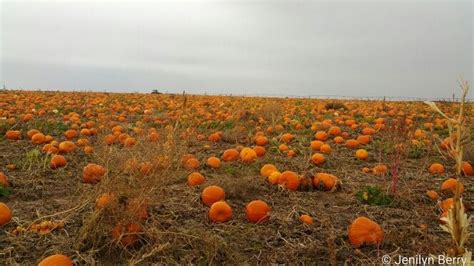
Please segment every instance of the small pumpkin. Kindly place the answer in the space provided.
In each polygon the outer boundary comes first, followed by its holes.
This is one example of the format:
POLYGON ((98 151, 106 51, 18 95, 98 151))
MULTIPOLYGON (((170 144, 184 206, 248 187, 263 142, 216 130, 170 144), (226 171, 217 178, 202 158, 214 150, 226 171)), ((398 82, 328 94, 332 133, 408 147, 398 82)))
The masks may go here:
POLYGON ((45 258, 39 262, 38 266, 73 266, 73 262, 72 261, 69 257, 62 254, 55 254, 45 258))
POLYGON ((449 178, 442 183, 441 188, 442 192, 444 190, 449 190, 453 192, 453 193, 456 191, 458 182, 459 182, 460 188, 460 192, 463 193, 464 191, 464 185, 456 179, 454 178, 449 178))
POLYGON ((9 140, 20 140, 21 138, 21 131, 17 130, 8 130, 5 135, 5 138, 9 140))
POLYGON ((313 218, 307 214, 302 214, 299 218, 300 221, 305 224, 309 225, 313 224, 313 218))
POLYGON ((8 223, 11 219, 12 217, 12 213, 10 209, 5 203, 1 202, 0 203, 0 226, 1 226, 8 223))
POLYGON ((429 173, 434 174, 443 174, 445 171, 444 166, 442 164, 438 163, 434 163, 430 165, 429 170, 428 168, 429 173))
POLYGON ((356 158, 360 160, 365 160, 367 159, 369 155, 367 151, 368 150, 362 149, 358 149, 355 154, 356 158))
POLYGON ((214 157, 209 157, 206 162, 206 164, 210 167, 215 169, 220 168, 221 164, 221 162, 219 158, 212 156, 214 157))
POLYGON ((241 160, 246 163, 250 163, 256 160, 257 156, 257 153, 251 148, 246 147, 241 150, 240 155, 241 160))
POLYGON ((278 184, 281 185, 285 186, 287 189, 292 190, 297 190, 300 184, 300 178, 297 173, 296 173, 292 171, 286 171, 280 174, 278 181, 278 184))
POLYGON ((64 156, 60 155, 54 155, 51 159, 50 163, 50 167, 53 169, 62 168, 60 167, 65 167, 67 164, 67 162, 64 156))
POLYGON ((84 167, 83 172, 83 181, 86 183, 94 184, 100 182, 102 178, 106 173, 106 169, 102 166, 97 164, 91 163, 89 163, 84 167))
POLYGON ((334 175, 327 173, 318 173, 314 176, 313 181, 313 185, 317 188, 321 188, 324 190, 328 191, 334 188, 336 185, 338 181, 337 177, 334 175))
POLYGON ((225 192, 221 187, 214 185, 213 186, 209 186, 205 188, 202 192, 201 197, 202 200, 205 205, 210 206, 214 203, 225 199, 225 192))
POLYGON ((213 222, 216 223, 221 223, 229 221, 232 217, 233 214, 232 209, 225 201, 219 201, 214 203, 213 203, 210 208, 208 214, 209 219, 213 222))
POLYGON ((261 176, 265 177, 269 177, 274 171, 278 171, 278 170, 275 165, 271 164, 264 164, 260 170, 260 172, 261 176))
POLYGON ((315 164, 319 166, 320 165, 324 164, 324 163, 326 160, 325 156, 323 154, 319 153, 316 153, 311 156, 311 161, 315 164))
POLYGON ((366 217, 359 217, 353 221, 349 227, 348 231, 349 241, 353 246, 358 247, 364 244, 380 245, 383 241, 384 233, 383 229, 375 222, 366 217))
POLYGON ((255 200, 253 201, 252 201, 246 205, 246 217, 249 222, 254 223, 261 223, 266 221, 269 219, 270 211, 270 207, 264 201, 260 200, 255 200))
POLYGON ((201 173, 197 172, 192 172, 194 173, 189 174, 187 180, 188 185, 192 187, 195 186, 199 185, 203 183, 204 183, 205 179, 203 175, 201 173))
POLYGON ((8 177, 2 172, 0 172, 0 186, 6 187, 10 186, 9 185, 8 177))
POLYGON ((239 157, 239 151, 235 149, 229 149, 225 150, 221 158, 222 158, 222 160, 227 162, 228 161, 234 161, 238 159, 239 157))

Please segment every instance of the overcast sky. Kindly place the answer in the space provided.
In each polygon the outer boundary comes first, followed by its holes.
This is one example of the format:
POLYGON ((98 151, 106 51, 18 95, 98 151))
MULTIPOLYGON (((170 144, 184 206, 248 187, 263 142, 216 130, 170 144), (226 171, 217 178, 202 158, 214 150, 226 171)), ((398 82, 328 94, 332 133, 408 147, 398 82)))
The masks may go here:
POLYGON ((0 81, 10 88, 150 92, 153 88, 161 91, 221 94, 313 95, 423 97, 450 97, 453 91, 458 92, 457 80, 461 75, 473 83, 473 1, 331 1, 174 1, 116 3, 112 2, 1 2, 1 62, 0 81))

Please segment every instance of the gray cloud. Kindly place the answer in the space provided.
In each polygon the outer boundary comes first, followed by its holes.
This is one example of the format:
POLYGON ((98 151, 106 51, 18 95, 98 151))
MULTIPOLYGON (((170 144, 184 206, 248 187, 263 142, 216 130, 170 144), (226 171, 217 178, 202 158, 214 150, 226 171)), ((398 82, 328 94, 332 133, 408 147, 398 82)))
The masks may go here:
POLYGON ((211 1, 191 2, 162 2, 148 2, 132 3, 97 3, 89 2, 69 3, 51 2, 29 3, 2 3, 1 38, 1 81, 11 88, 76 89, 147 92, 155 88, 163 91, 178 92, 184 89, 193 93, 313 95, 423 97, 448 97, 457 89, 456 79, 461 75, 472 82, 473 72, 473 9, 471 1, 432 2, 428 1, 369 2, 271 1, 220 2, 211 1))

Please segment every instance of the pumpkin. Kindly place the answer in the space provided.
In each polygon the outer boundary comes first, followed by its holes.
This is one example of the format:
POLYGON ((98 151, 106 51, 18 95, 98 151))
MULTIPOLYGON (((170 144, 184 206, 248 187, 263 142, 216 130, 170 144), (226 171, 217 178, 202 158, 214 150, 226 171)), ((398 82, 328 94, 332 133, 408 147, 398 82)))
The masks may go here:
POLYGON ((32 143, 37 145, 42 144, 45 142, 45 135, 41 133, 37 133, 31 137, 31 141, 32 143))
POLYGON ((360 143, 356 140, 354 139, 350 139, 346 141, 346 147, 350 149, 356 149, 358 148, 360 143))
POLYGON ((257 154, 253 149, 246 147, 241 150, 240 155, 241 160, 246 163, 250 163, 256 160, 257 156, 257 154))
POLYGON ((136 139, 132 137, 127 137, 124 142, 124 144, 123 142, 124 147, 131 147, 135 145, 136 143, 136 139))
POLYGON ((59 144, 59 152, 64 153, 68 153, 72 152, 76 149, 76 145, 71 141, 64 141, 59 144))
POLYGON ((462 165, 462 169, 465 176, 474 176, 474 170, 473 166, 469 163, 464 161, 462 165))
POLYGON ((454 178, 449 178, 443 182, 441 186, 441 190, 451 190, 454 194, 455 190, 456 192, 458 181, 460 185, 460 192, 463 193, 464 191, 464 185, 456 179, 454 178))
POLYGON ((331 126, 328 131, 329 134, 333 136, 338 136, 342 134, 342 131, 340 127, 336 126, 331 126))
POLYGON ((371 172, 370 171, 370 168, 366 167, 363 167, 362 170, 362 172, 367 173, 371 172))
POLYGON ((190 174, 189 173, 187 180, 188 185, 192 187, 192 186, 196 186, 201 184, 204 183, 205 179, 203 175, 198 172, 194 172, 190 174))
POLYGON ((431 191, 427 191, 426 194, 431 200, 437 200, 439 197, 438 193, 436 191, 430 190, 431 191))
POLYGON ((253 149, 257 155, 257 157, 261 157, 265 155, 266 154, 266 150, 265 147, 261 146, 255 146, 253 149))
POLYGON ((209 186, 205 188, 202 192, 201 197, 202 200, 205 205, 210 206, 214 203, 225 199, 225 192, 221 187, 213 185, 214 186, 209 186))
POLYGON ((62 168, 60 167, 65 167, 67 163, 66 158, 61 155, 54 155, 51 159, 50 163, 50 167, 53 169, 62 168))
POLYGON ((386 165, 382 164, 377 164, 379 165, 374 166, 372 170, 373 174, 377 175, 382 174, 386 174, 388 171, 388 167, 386 165))
POLYGON ((314 164, 319 165, 320 165, 324 164, 325 160, 326 160, 324 155, 320 153, 316 153, 311 156, 311 160, 314 164))
POLYGON ((323 142, 319 140, 313 140, 315 141, 311 141, 310 146, 313 151, 319 151, 322 145, 324 145, 324 142, 323 142))
POLYGON ((275 165, 271 164, 264 164, 260 170, 260 172, 261 176, 265 177, 269 177, 274 171, 278 171, 278 170, 275 165))
POLYGON ((65 135, 66 139, 70 140, 74 138, 78 135, 78 132, 76 130, 70 129, 64 132, 64 137, 65 135))
POLYGON ((454 204, 454 202, 453 198, 449 198, 444 200, 440 203, 440 206, 443 211, 443 212, 447 212, 454 204))
POLYGON ((221 158, 222 158, 222 160, 227 162, 228 161, 234 161, 238 159, 239 157, 239 151, 238 151, 235 149, 228 149, 226 150, 225 150, 221 158))
POLYGON ((264 146, 268 144, 268 138, 264 136, 259 136, 255 138, 255 144, 259 146, 264 146))
POLYGON ((93 163, 89 163, 84 167, 83 172, 83 182, 85 183, 89 183, 94 184, 100 182, 102 178, 106 173, 106 169, 102 166, 93 163))
POLYGON ((297 190, 300 184, 300 178, 297 173, 296 173, 292 171, 286 171, 282 173, 281 174, 278 179, 278 184, 282 185, 289 189, 290 190, 297 190))
POLYGON ((317 133, 316 131, 315 138, 315 139, 320 141, 324 141, 328 139, 328 134, 326 132, 322 131, 318 131, 317 133))
POLYGON ((281 141, 287 143, 291 142, 294 138, 295 136, 293 134, 289 133, 286 133, 281 136, 281 141))
POLYGON ((221 134, 220 132, 216 132, 212 134, 211 134, 208 139, 209 141, 214 142, 219 142, 221 139, 221 134))
POLYGON ((216 157, 209 157, 206 162, 207 165, 212 168, 216 169, 220 167, 221 163, 220 159, 216 157))
POLYGON ((113 193, 104 193, 96 199, 96 208, 100 209, 105 207, 111 203, 111 202, 115 200, 115 197, 113 193))
POLYGON ((371 136, 365 135, 362 135, 358 136, 356 140, 361 144, 364 145, 370 143, 371 138, 369 137, 371 136))
POLYGON ((270 209, 270 207, 264 201, 260 200, 256 200, 252 201, 246 205, 246 217, 249 222, 254 223, 261 223, 269 219, 270 209))
POLYGON ((136 223, 129 223, 125 225, 118 223, 112 230, 112 238, 116 241, 120 243, 125 247, 129 247, 133 246, 137 244, 139 240, 139 235, 142 231, 142 229, 140 225, 136 223))
POLYGON ((302 214, 299 218, 299 220, 305 224, 309 225, 313 224, 313 218, 310 216, 306 214, 302 214))
POLYGON ((216 223, 221 223, 229 221, 232 217, 233 213, 232 212, 232 208, 224 201, 220 201, 213 203, 210 208, 208 214, 209 219, 213 222, 216 223))
POLYGON ((344 142, 344 138, 340 136, 338 136, 333 139, 334 143, 339 144, 343 144, 344 142))
POLYGON ((289 147, 285 144, 280 144, 279 147, 279 151, 281 152, 285 152, 289 150, 289 147))
POLYGON ((0 226, 1 226, 7 223, 11 220, 12 216, 12 213, 10 209, 7 205, 2 202, 0 202, 0 226))
POLYGON ((348 231, 349 241, 353 246, 358 247, 364 244, 380 245, 383 240, 384 234, 383 229, 375 222, 366 217, 359 217, 353 221, 349 227, 348 231))
POLYGON ((197 169, 200 165, 199 161, 195 158, 191 158, 187 160, 186 160, 184 164, 184 168, 188 170, 192 170, 197 169))
POLYGON ((362 129, 362 134, 365 135, 374 135, 375 133, 375 129, 368 127, 362 129))
POLYGON ((279 171, 273 171, 268 177, 268 182, 273 185, 279 184, 278 183, 278 181, 281 174, 279 171))
POLYGON ((443 174, 445 171, 444 166, 442 164, 438 163, 434 163, 432 164, 431 164, 428 170, 429 170, 429 173, 434 174, 443 174))
POLYGON ((365 160, 367 159, 369 155, 367 151, 368 150, 362 149, 358 149, 355 154, 356 158, 360 160, 365 160))
POLYGON ((38 133, 40 133, 40 131, 36 129, 32 129, 28 131, 27 132, 27 136, 30 140, 33 136, 34 135, 38 133))
POLYGON ((324 154, 330 154, 332 150, 330 145, 328 144, 323 144, 320 148, 320 152, 324 154))
POLYGON ((2 172, 0 172, 0 186, 7 187, 9 186, 8 177, 2 172))
POLYGON ((327 173, 318 173, 314 176, 313 181, 313 185, 317 188, 321 188, 327 191, 333 189, 336 185, 338 180, 337 177, 331 174, 327 173))
POLYGON ((21 139, 21 131, 17 130, 8 130, 5 135, 5 138, 9 140, 17 140, 21 139))
POLYGON ((60 254, 55 254, 45 258, 39 262, 38 266, 73 266, 73 263, 71 259, 67 256, 60 254))

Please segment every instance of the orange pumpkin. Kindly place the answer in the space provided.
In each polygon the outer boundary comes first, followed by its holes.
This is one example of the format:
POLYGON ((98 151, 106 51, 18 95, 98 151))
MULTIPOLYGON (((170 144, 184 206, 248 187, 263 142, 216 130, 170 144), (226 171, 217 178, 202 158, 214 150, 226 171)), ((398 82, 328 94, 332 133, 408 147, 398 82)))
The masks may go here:
POLYGON ((59 152, 64 153, 68 153, 72 152, 76 149, 76 145, 73 142, 69 141, 64 141, 59 144, 59 152))
POLYGON ((290 190, 297 190, 300 184, 300 178, 297 173, 296 173, 292 171, 286 171, 282 173, 281 174, 278 179, 278 184, 282 185, 289 189, 290 190))
POLYGON ((382 243, 384 235, 383 229, 375 222, 366 217, 359 217, 353 221, 349 227, 348 231, 349 241, 353 246, 358 247, 364 244, 368 244, 379 245, 382 243))
POLYGON ((222 156, 222 160, 227 162, 228 161, 234 161, 238 159, 239 157, 239 151, 238 151, 235 149, 229 149, 225 150, 222 156))
POLYGON ((319 165, 320 165, 324 164, 325 160, 326 160, 324 155, 320 153, 316 153, 312 155, 311 160, 314 164, 319 165))
POLYGON ((261 223, 269 219, 270 209, 270 208, 264 201, 260 200, 255 200, 250 202, 250 203, 246 205, 246 217, 249 222, 254 223, 261 223))
POLYGON ((356 140, 354 139, 350 139, 346 141, 346 147, 350 149, 356 149, 358 148, 360 143, 356 140))
POLYGON ((7 205, 2 202, 0 202, 0 226, 1 226, 7 223, 11 220, 12 216, 12 213, 10 209, 7 205))
POLYGON ((255 144, 259 146, 264 146, 268 144, 268 138, 264 136, 259 136, 255 138, 255 144))
POLYGON ((269 177, 274 171, 278 171, 278 170, 275 165, 271 164, 266 164, 264 165, 263 165, 260 171, 261 176, 265 177, 269 177))
POLYGON ((209 186, 204 189, 201 195, 202 200, 205 205, 210 206, 214 203, 225 199, 225 192, 221 187, 213 185, 214 186, 209 186))
POLYGON ((437 200, 439 197, 438 193, 436 191, 430 190, 431 191, 427 191, 426 194, 431 200, 437 200))
POLYGON ((279 184, 278 183, 278 181, 281 174, 279 171, 273 171, 268 177, 268 182, 273 185, 279 184))
POLYGON ((71 259, 67 256, 60 254, 55 254, 45 258, 39 262, 38 266, 73 266, 73 263, 71 259))
POLYGON ((331 174, 325 173, 318 173, 314 176, 313 181, 313 185, 317 188, 322 188, 327 191, 333 189, 336 185, 338 180, 337 177, 331 174))
POLYGON ((210 167, 215 169, 220 168, 221 162, 219 158, 215 157, 209 157, 206 162, 206 164, 210 167))
POLYGON ((322 145, 324 145, 324 142, 323 142, 319 140, 313 140, 315 141, 311 141, 310 146, 313 151, 319 151, 322 145))
POLYGON ((105 207, 111 203, 115 198, 114 194, 110 193, 103 193, 101 196, 96 199, 96 208, 100 209, 105 207))
POLYGON ((462 165, 463 172, 465 176, 474 176, 474 170, 473 166, 469 163, 464 161, 462 165))
POLYGON ((5 135, 5 138, 9 140, 17 140, 21 139, 21 131, 17 130, 8 130, 5 135))
POLYGON ((9 186, 8 177, 2 172, 0 172, 0 186, 7 187, 9 186))
POLYGON ((438 163, 434 163, 430 165, 429 169, 428 169, 431 174, 443 174, 445 171, 444 166, 442 164, 438 163))
POLYGON ((303 222, 305 224, 309 225, 313 224, 313 218, 310 216, 306 214, 302 214, 299 218, 301 222, 303 222))
POLYGON ((257 156, 257 154, 253 149, 246 147, 241 150, 240 155, 241 160, 246 163, 250 163, 256 160, 257 156))
POLYGON ((198 172, 194 172, 189 175, 188 176, 187 181, 189 186, 196 186, 201 184, 204 183, 205 179, 203 175, 198 172))
POLYGON ((229 221, 232 217, 233 214, 232 209, 225 201, 219 201, 214 203, 213 203, 210 208, 208 214, 209 219, 213 222, 216 223, 221 223, 229 221))
POLYGON ((463 193, 464 191, 464 185, 456 179, 452 178, 449 178, 443 182, 441 186, 441 190, 450 190, 454 193, 456 191, 458 182, 459 182, 460 188, 460 192, 463 193))
POLYGON ((367 159, 369 155, 367 151, 368 150, 362 149, 358 149, 355 154, 356 158, 360 160, 365 160, 367 159))
POLYGON ((378 175, 382 174, 386 174, 388 171, 388 167, 386 165, 382 164, 379 164, 375 166, 372 170, 373 174, 378 175))
POLYGON ((51 159, 50 163, 50 167, 53 169, 62 168, 60 167, 65 167, 67 163, 66 158, 61 155, 54 155, 51 159))
POLYGON ((45 135, 41 133, 37 133, 31 137, 31 141, 32 143, 37 145, 41 144, 45 142, 45 135))
POLYGON ((94 184, 100 182, 102 178, 106 173, 106 169, 102 166, 93 163, 89 163, 84 167, 83 172, 83 182, 86 183, 94 184))

